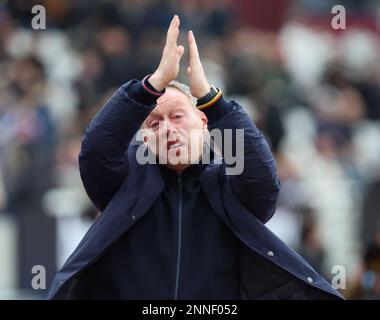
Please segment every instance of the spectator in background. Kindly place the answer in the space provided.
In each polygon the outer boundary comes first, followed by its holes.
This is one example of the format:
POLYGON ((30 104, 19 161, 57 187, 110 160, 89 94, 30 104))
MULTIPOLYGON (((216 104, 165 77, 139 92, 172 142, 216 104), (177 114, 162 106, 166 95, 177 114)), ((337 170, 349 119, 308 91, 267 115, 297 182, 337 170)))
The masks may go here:
POLYGON ((379 212, 380 208, 380 178, 378 174, 373 182, 368 185, 367 189, 364 194, 362 211, 361 222, 361 237, 363 245, 368 245, 372 243, 380 243, 380 216, 379 212))
POLYGON ((7 198, 7 204, 6 211, 16 214, 23 214, 27 211, 32 211, 38 204, 38 200, 51 184, 51 176, 50 171, 53 161, 52 153, 55 143, 55 129, 47 107, 42 99, 44 95, 45 74, 41 63, 36 57, 27 57, 22 59, 14 59, 9 62, 7 73, 8 82, 4 88, 3 94, 8 96, 6 104, 2 103, 0 111, 0 130, 3 134, 1 140, 3 173, 7 198))
POLYGON ((0 130, 1 134, 0 157, 6 201, 3 211, 13 216, 13 221, 17 221, 17 256, 19 276, 17 280, 19 288, 30 288, 30 271, 33 266, 40 264, 45 266, 48 270, 46 274, 49 280, 51 269, 55 269, 54 252, 54 227, 53 220, 46 216, 43 209, 41 200, 44 194, 52 185, 53 176, 52 171, 56 138, 55 124, 51 119, 49 108, 44 100, 45 94, 45 70, 40 60, 32 55, 23 58, 11 59, 7 64, 3 93, 7 98, 1 100, 0 113, 0 130))

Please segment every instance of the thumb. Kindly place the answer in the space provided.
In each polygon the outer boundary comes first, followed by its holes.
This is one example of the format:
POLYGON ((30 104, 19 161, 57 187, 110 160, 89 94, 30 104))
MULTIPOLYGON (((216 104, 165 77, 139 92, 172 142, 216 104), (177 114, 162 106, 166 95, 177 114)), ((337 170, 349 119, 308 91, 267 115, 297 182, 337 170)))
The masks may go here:
POLYGON ((181 45, 177 47, 176 52, 176 53, 178 60, 179 61, 182 57, 184 53, 184 47, 181 45))

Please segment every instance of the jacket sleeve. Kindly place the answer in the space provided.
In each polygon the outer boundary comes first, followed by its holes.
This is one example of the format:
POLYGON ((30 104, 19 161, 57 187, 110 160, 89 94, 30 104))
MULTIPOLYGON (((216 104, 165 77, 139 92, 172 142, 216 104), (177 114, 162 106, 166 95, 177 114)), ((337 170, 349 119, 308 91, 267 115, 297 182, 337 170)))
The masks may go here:
MULTIPOLYGON (((243 108, 235 101, 226 101, 222 96, 219 100, 205 110, 203 110, 209 121, 209 127, 210 131, 216 128, 222 131, 222 137, 224 129, 232 129, 232 148, 235 153, 237 149, 236 145, 237 129, 244 129, 243 135, 244 139, 244 151, 242 155, 237 154, 236 157, 243 157, 242 162, 244 166, 242 172, 236 175, 226 175, 226 169, 229 165, 224 164, 223 179, 237 199, 253 214, 262 222, 265 223, 273 216, 276 207, 276 203, 280 188, 280 183, 276 173, 275 161, 272 153, 263 135, 257 128, 243 108)), ((218 147, 222 150, 224 159, 227 145, 224 137, 222 140, 223 145, 218 147)))
POLYGON ((79 156, 79 165, 80 173, 86 192, 96 207, 101 211, 103 211, 118 188, 127 176, 128 172, 128 160, 127 149, 132 139, 145 119, 154 108, 157 97, 149 93, 144 91, 140 81, 132 80, 119 88, 116 92, 105 104, 95 116, 85 130, 84 136, 82 140, 81 149, 79 156))

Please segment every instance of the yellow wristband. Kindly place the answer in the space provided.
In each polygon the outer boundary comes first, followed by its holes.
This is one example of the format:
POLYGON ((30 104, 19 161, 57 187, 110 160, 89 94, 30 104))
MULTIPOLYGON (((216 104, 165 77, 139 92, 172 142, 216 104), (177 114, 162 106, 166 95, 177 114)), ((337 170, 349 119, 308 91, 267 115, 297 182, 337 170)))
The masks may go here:
POLYGON ((222 91, 219 89, 217 90, 219 90, 215 97, 211 99, 211 100, 206 103, 202 105, 196 107, 200 110, 204 110, 206 109, 216 102, 222 95, 222 91))

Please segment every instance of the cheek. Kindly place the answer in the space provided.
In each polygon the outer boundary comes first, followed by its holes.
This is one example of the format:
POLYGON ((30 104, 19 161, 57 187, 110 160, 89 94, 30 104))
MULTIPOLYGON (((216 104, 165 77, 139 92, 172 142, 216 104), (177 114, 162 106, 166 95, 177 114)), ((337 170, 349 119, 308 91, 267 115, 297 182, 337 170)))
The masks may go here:
POLYGON ((198 128, 192 128, 190 131, 188 138, 188 142, 190 146, 197 146, 202 143, 203 139, 203 132, 201 128, 197 127, 198 128))
POLYGON ((197 118, 193 117, 188 119, 181 124, 181 128, 189 134, 191 131, 195 131, 202 130, 202 121, 201 121, 197 118))
POLYGON ((198 137, 202 135, 203 130, 202 129, 202 122, 197 118, 198 119, 193 119, 189 125, 189 131, 191 131, 193 136, 198 138, 198 137))
POLYGON ((158 145, 158 134, 151 132, 153 133, 148 134, 146 137, 147 141, 147 145, 153 150, 155 150, 158 145))
POLYGON ((166 141, 167 143, 166 135, 157 131, 149 135, 147 144, 150 149, 155 155, 162 154, 163 152, 167 152, 167 146, 166 141))

